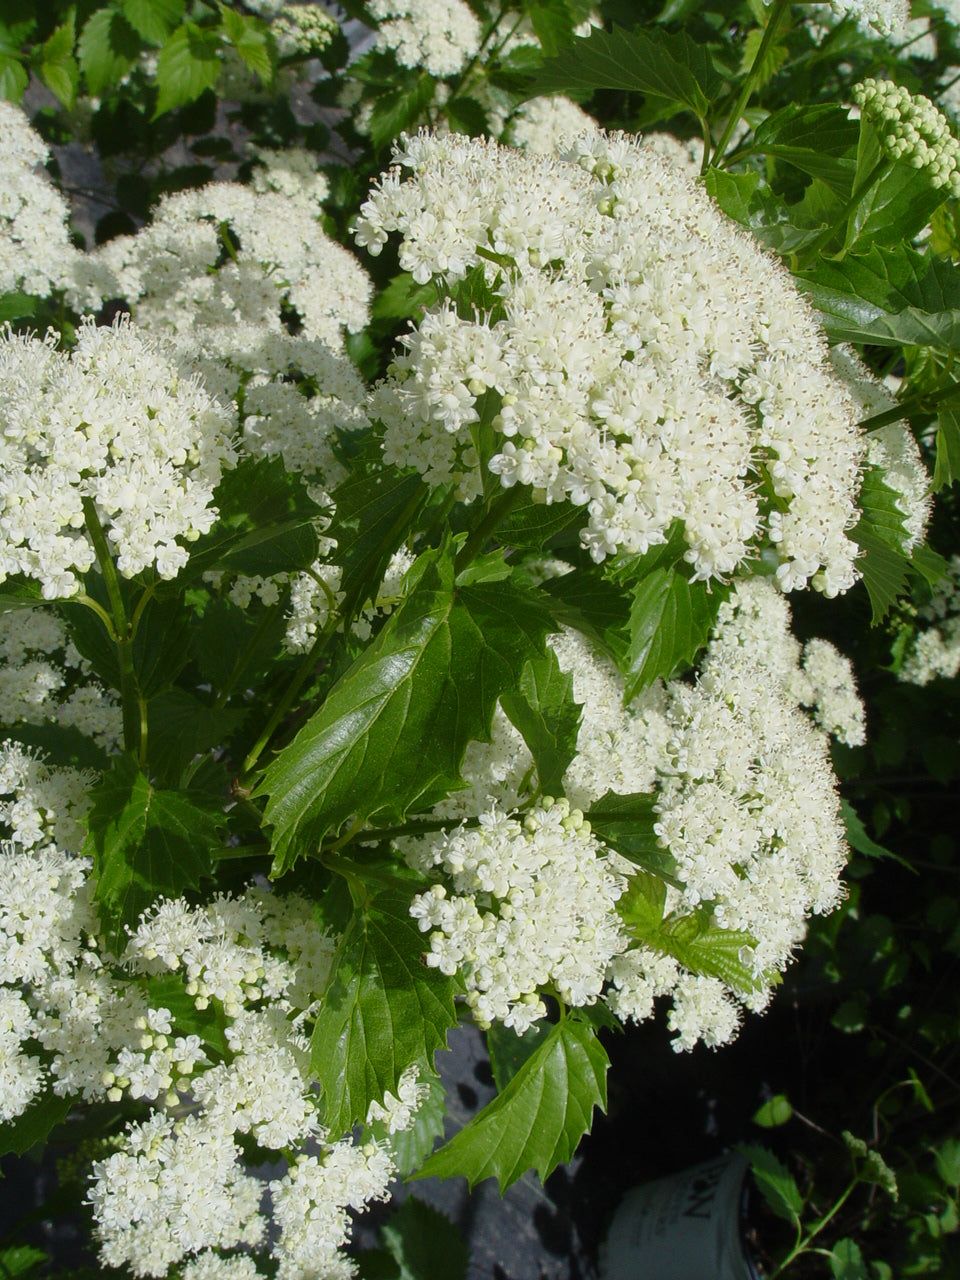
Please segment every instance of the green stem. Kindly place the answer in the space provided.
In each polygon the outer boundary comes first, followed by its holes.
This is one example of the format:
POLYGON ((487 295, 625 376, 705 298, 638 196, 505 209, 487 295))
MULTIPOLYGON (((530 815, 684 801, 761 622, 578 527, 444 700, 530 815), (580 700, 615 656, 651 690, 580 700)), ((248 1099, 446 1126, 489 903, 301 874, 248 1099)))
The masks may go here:
POLYGON ((84 496, 82 502, 86 524, 105 584, 112 615, 114 639, 117 647, 125 750, 137 758, 142 767, 145 763, 147 728, 146 705, 140 692, 134 665, 132 628, 128 620, 116 568, 93 499, 84 496))
POLYGON ((914 412, 926 412, 932 407, 960 391, 960 384, 952 383, 950 385, 933 393, 920 395, 901 402, 892 408, 864 420, 859 424, 862 429, 870 431, 907 417, 914 412))
POLYGON ((486 515, 477 527, 471 532, 455 560, 455 573, 459 574, 482 550, 493 532, 503 521, 525 492, 524 486, 518 484, 504 491, 491 505, 486 515))
POLYGON ((368 881, 394 888, 399 886, 408 891, 415 891, 416 885, 409 880, 401 878, 384 871, 359 865, 332 852, 333 845, 330 850, 321 851, 319 858, 321 864, 337 874, 353 881, 362 883, 368 881))
POLYGON ((776 1280, 798 1256, 808 1251, 811 1242, 837 1214, 858 1184, 858 1179, 854 1178, 828 1213, 818 1222, 809 1235, 799 1241, 775 1270, 769 1275, 768 1280, 776 1280))
POLYGON ((457 96, 475 67, 481 59, 487 46, 494 35, 507 10, 507 4, 505 0, 500 7, 499 11, 480 43, 475 54, 466 65, 452 86, 448 100, 448 104, 457 96))
POLYGON ((739 96, 732 112, 729 117, 709 163, 716 168, 720 163, 738 122, 741 118, 757 84, 766 54, 784 15, 788 10, 791 0, 775 0, 774 8, 767 22, 759 48, 745 79, 739 96))
POLYGON ((81 592, 69 598, 69 603, 76 603, 81 604, 95 612, 102 622, 111 640, 116 642, 117 637, 111 616, 100 604, 85 593, 81 592))
POLYGON ((846 223, 862 198, 884 175, 892 163, 886 156, 882 156, 874 167, 856 187, 845 205, 839 217, 819 234, 800 257, 797 269, 804 270, 812 264, 820 253, 846 223))

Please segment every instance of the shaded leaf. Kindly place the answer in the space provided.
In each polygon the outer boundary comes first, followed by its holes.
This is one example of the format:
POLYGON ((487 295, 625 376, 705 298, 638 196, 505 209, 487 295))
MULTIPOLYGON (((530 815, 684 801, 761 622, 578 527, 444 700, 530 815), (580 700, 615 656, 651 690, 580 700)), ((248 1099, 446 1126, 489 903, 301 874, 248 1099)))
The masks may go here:
POLYGON ((501 1194, 529 1168, 534 1167, 543 1182, 558 1164, 571 1158, 583 1134, 589 1130, 594 1106, 605 1110, 607 1056, 592 1027, 571 1015, 554 1028, 511 1080, 505 1089, 456 1135, 430 1157, 415 1177, 464 1175, 471 1186, 488 1177, 496 1177, 501 1194))
POLYGON ((858 503, 863 514, 850 535, 863 552, 857 563, 871 602, 873 625, 879 624, 900 595, 906 590, 910 561, 902 549, 907 534, 903 524, 904 517, 897 503, 899 495, 883 482, 881 469, 868 466, 863 475, 858 503))
POLYGON ((764 1199, 775 1214, 797 1226, 803 1207, 802 1197, 795 1181, 783 1164, 767 1149, 755 1145, 739 1148, 748 1159, 755 1182, 764 1199))
POLYGON ((276 43, 266 24, 255 16, 240 14, 220 1, 220 9, 224 32, 246 66, 255 73, 262 83, 269 84, 273 81, 277 63, 277 52, 276 43))
POLYGON ((756 150, 784 159, 811 176, 818 178, 843 197, 848 198, 853 186, 859 130, 858 121, 850 120, 847 108, 839 104, 827 103, 807 105, 791 103, 767 117, 756 129, 752 145, 756 150))
POLYGON ((469 1250, 461 1232, 443 1213, 415 1197, 409 1196, 383 1226, 382 1234, 385 1245, 399 1267, 398 1280, 465 1280, 469 1258, 469 1250))
POLYGON ((543 1019, 530 1026, 522 1035, 498 1022, 492 1023, 485 1033, 487 1047, 490 1057, 492 1071, 498 1092, 502 1093, 520 1069, 543 1043, 552 1030, 550 1023, 543 1019))
POLYGON ((407 1130, 384 1136, 391 1149, 398 1174, 403 1177, 420 1167, 435 1146, 437 1139, 443 1135, 445 1117, 447 1112, 445 1091, 441 1079, 434 1077, 427 1081, 427 1092, 417 1110, 413 1126, 407 1130))
POLYGON ((141 50, 141 41, 135 30, 117 9, 102 8, 93 13, 84 25, 77 46, 79 63, 86 79, 88 92, 93 96, 100 96, 105 89, 116 85, 132 67, 141 50))
POLYGON ((848 1237, 837 1242, 832 1251, 828 1256, 831 1274, 835 1280, 868 1280, 869 1272, 861 1251, 856 1242, 848 1237))
POLYGON ((183 17, 186 7, 185 0, 120 0, 120 7, 126 19, 143 40, 152 45, 161 45, 183 17))
POLYGON ((433 99, 434 93, 434 81, 428 73, 422 72, 409 84, 383 90, 374 97, 368 125, 369 136, 375 148, 379 149, 390 143, 402 132, 412 127, 433 99))
POLYGON ((545 655, 530 659, 524 666, 517 689, 500 697, 501 706, 509 719, 521 734, 534 759, 541 792, 555 795, 563 791, 563 775, 575 755, 582 708, 573 699, 573 676, 562 671, 554 651, 549 648, 545 655))
POLYGON ((671 884, 676 884, 675 874, 676 864, 668 849, 664 848, 655 832, 657 795, 653 793, 639 793, 622 796, 609 791, 594 803, 585 816, 590 822, 593 833, 607 845, 642 869, 650 872, 671 884))
POLYGON ((325 1105, 324 1124, 338 1136, 365 1119, 371 1101, 381 1102, 386 1091, 396 1094, 400 1077, 405 1069, 415 1064, 424 1075, 434 1075, 434 1052, 445 1047, 447 1030, 457 1022, 453 980, 422 964, 423 936, 409 913, 410 897, 392 891, 377 896, 366 908, 356 910, 338 945, 329 982, 315 1022, 310 1048, 312 1069, 323 1083, 325 1105))
POLYGON ((943 407, 939 412, 936 440, 936 460, 932 487, 934 492, 952 484, 960 474, 960 413, 957 409, 943 407))
POLYGON ((0 1124, 0 1155, 11 1154, 21 1155, 46 1139, 51 1130, 66 1118, 75 1099, 60 1097, 50 1092, 33 1101, 22 1114, 11 1121, 0 1124))
POLYGON ((754 1114, 752 1118, 754 1123, 765 1128, 778 1127, 788 1122, 793 1114, 793 1109, 787 1097, 781 1093, 768 1099, 754 1114))
POLYGON ((628 627, 629 642, 619 665, 625 678, 625 693, 628 701, 659 678, 668 679, 677 668, 691 665, 699 650, 706 642, 721 605, 730 592, 720 584, 691 581, 676 567, 660 567, 649 573, 633 588, 628 627))

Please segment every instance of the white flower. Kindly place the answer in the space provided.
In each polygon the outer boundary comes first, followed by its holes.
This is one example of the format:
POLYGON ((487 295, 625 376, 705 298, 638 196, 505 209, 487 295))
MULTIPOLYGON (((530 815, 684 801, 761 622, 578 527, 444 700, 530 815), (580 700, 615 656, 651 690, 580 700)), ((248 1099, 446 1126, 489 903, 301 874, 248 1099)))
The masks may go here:
POLYGON ((369 0, 367 8, 378 25, 376 46, 380 49, 393 50, 400 65, 411 68, 421 66, 435 76, 444 77, 456 74, 479 49, 481 33, 480 24, 464 0, 369 0))
POLYGON ((930 603, 919 610, 919 617, 923 624, 913 639, 897 677, 905 682, 923 686, 938 678, 953 679, 960 671, 960 556, 953 556, 947 574, 934 590, 930 603))

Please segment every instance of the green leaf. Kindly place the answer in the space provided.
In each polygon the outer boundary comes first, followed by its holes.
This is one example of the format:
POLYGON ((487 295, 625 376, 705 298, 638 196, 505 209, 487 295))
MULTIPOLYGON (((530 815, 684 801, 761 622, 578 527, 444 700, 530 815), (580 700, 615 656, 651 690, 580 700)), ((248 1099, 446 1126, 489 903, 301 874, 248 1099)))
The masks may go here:
POLYGON ((560 50, 574 41, 574 28, 578 23, 565 0, 529 0, 525 6, 528 18, 540 43, 544 56, 550 58, 556 56, 560 50))
POLYGON ((626 926, 633 929, 638 937, 643 938, 659 931, 663 919, 666 897, 666 884, 659 876, 640 870, 630 877, 626 891, 618 901, 617 911, 626 926))
POLYGON ((469 1259, 469 1250, 461 1232, 444 1214, 411 1195, 382 1227, 382 1234, 385 1246, 399 1266, 399 1280, 465 1280, 469 1259))
POLYGON ((286 471, 280 457, 246 458, 235 468, 226 472, 214 493, 213 502, 219 512, 218 523, 194 544, 188 564, 177 580, 178 586, 199 579, 203 573, 213 569, 229 569, 246 574, 268 576, 281 571, 295 571, 309 568, 317 557, 318 543, 314 523, 324 510, 312 501, 299 477, 286 471))
POLYGON ((848 1237, 838 1241, 833 1250, 828 1256, 831 1273, 835 1280, 868 1280, 869 1273, 861 1251, 856 1242, 848 1237))
POLYGON ((66 1118, 73 1104, 73 1099, 60 1097, 52 1093, 46 1093, 31 1103, 23 1113, 12 1121, 0 1125, 0 1155, 11 1154, 22 1155, 41 1142, 45 1140, 52 1129, 66 1118))
POLYGON ((92 857, 95 893, 109 946, 118 957, 126 946, 126 926, 134 926, 142 912, 159 896, 179 897, 188 887, 198 888, 202 877, 211 875, 211 851, 219 846, 218 830, 226 820, 207 800, 185 792, 156 790, 129 755, 120 755, 91 792, 92 807, 87 819, 88 833, 83 848, 84 856, 92 857))
POLYGON ((489 740, 493 710, 500 695, 516 686, 527 660, 544 652, 544 637, 554 624, 535 596, 510 583, 481 583, 454 590, 451 564, 430 551, 419 559, 421 575, 415 588, 356 662, 334 686, 322 706, 267 769, 256 793, 269 795, 264 820, 274 826, 274 876, 288 870, 305 844, 315 846, 350 817, 390 824, 402 822, 412 807, 429 808, 458 784, 466 745, 472 739, 489 740))
POLYGON ((202 28, 191 22, 184 22, 171 33, 162 46, 157 57, 156 81, 158 96, 152 119, 156 119, 166 112, 194 101, 206 90, 214 87, 219 76, 221 65, 219 54, 220 37, 216 31, 202 28))
POLYGON ((765 34, 763 27, 756 27, 749 31, 743 45, 740 69, 740 74, 744 75, 748 72, 753 72, 755 83, 758 88, 766 85, 772 80, 789 56, 789 49, 775 38, 770 43, 765 51, 762 63, 755 65, 765 34))
POLYGON ((451 132, 464 134, 473 137, 483 136, 488 130, 487 111, 480 102, 472 98, 458 95, 443 108, 451 132))
POLYGON ((101 8, 92 14, 82 29, 77 48, 80 66, 86 78, 88 92, 93 96, 99 96, 108 88, 115 86, 132 67, 141 50, 141 40, 122 13, 113 8, 101 8))
POLYGON ((910 561, 901 548, 907 536, 903 523, 904 517, 897 504, 898 495, 883 482, 881 469, 868 466, 864 472, 858 502, 863 514, 850 535, 863 552, 857 563, 871 602, 873 626, 879 624, 900 595, 906 590, 910 561))
POLYGON ((422 71, 413 81, 395 88, 383 90, 373 99, 373 106, 369 121, 369 135, 375 148, 379 150, 392 141, 402 132, 414 126, 433 99, 435 83, 432 76, 422 71))
POLYGON ((567 502, 549 504, 537 503, 523 495, 518 501, 498 529, 497 536, 503 545, 537 551, 542 550, 550 539, 584 518, 582 510, 567 502))
POLYGON ((586 38, 577 40, 544 65, 535 78, 528 97, 554 93, 588 94, 598 89, 612 89, 634 91, 662 101, 664 114, 672 114, 681 109, 689 109, 702 119, 707 116, 711 102, 724 87, 724 81, 714 65, 708 48, 696 43, 685 33, 671 35, 659 29, 627 31, 619 26, 609 33, 597 28, 586 38))
POLYGON ((64 106, 71 110, 75 99, 79 78, 79 68, 73 53, 76 36, 74 11, 70 10, 66 21, 53 32, 39 50, 40 63, 38 75, 64 106))
POLYGON ((427 1093, 418 1107, 413 1125, 410 1129, 383 1136, 391 1149, 398 1174, 403 1177, 420 1167, 434 1147, 437 1139, 443 1135, 446 1112, 446 1098, 444 1088, 440 1078, 431 1078, 427 1083, 427 1093))
POLYGON ((50 1261, 49 1255, 43 1250, 30 1245, 14 1245, 0 1250, 0 1271, 6 1280, 10 1280, 14 1277, 26 1275, 37 1267, 50 1261))
MULTIPOLYGON (((40 301, 37 297, 17 292, 8 292, 0 296, 0 323, 33 315, 40 301)), ((5 96, 0 88, 0 97, 5 96)))
POLYGON ((151 1007, 168 1009, 176 1026, 176 1034, 181 1035, 195 1034, 218 1055, 226 1057, 231 1052, 225 1034, 222 1016, 213 1003, 203 1010, 196 1009, 195 997, 188 995, 185 988, 186 978, 182 969, 177 973, 162 973, 145 978, 145 993, 151 1007))
POLYGON ((342 567, 341 587, 348 597, 356 597, 357 604, 362 604, 381 581, 391 555, 404 541, 429 492, 419 473, 380 466, 372 468, 356 465, 351 476, 332 493, 336 511, 327 535, 337 541, 336 560, 342 567))
POLYGON ((954 408, 942 407, 939 412, 936 440, 936 461, 932 487, 934 493, 951 484, 960 474, 960 412, 954 408))
POLYGON ((371 312, 373 319, 404 319, 418 315, 423 307, 434 304, 437 299, 437 290, 433 284, 419 285, 410 273, 403 272, 392 278, 386 286, 378 291, 372 303, 371 312))
POLYGON ((0 98, 19 103, 29 83, 29 75, 21 59, 17 56, 4 50, 0 50, 0 98))
POLYGON ((798 1226, 803 1206, 803 1200, 795 1181, 781 1162, 767 1149, 755 1145, 740 1148, 749 1161, 755 1182, 767 1204, 776 1215, 798 1226))
POLYGON ((853 806, 846 799, 841 799, 840 804, 841 816, 844 822, 847 841, 854 850, 872 858, 893 860, 916 874, 916 870, 906 860, 877 843, 869 836, 862 821, 853 806))
POLYGON ((938 1174, 945 1184, 952 1189, 960 1188, 960 1139, 954 1138, 947 1138, 940 1146, 933 1151, 933 1157, 938 1174))
POLYGON ((160 45, 164 43, 172 31, 182 20, 186 7, 185 0, 120 0, 120 8, 128 22, 146 43, 153 45, 160 45))
POLYGON ((595 641, 605 650, 620 652, 619 633, 625 629, 629 618, 630 606, 628 596, 606 579, 589 570, 575 569, 570 572, 544 582, 541 589, 551 599, 553 614, 557 621, 574 628, 595 641))
POLYGON ((583 1134, 589 1130, 595 1105, 605 1110, 608 1058, 592 1027, 569 1015, 555 1026, 502 1092, 445 1145, 433 1154, 415 1177, 465 1175, 470 1186, 490 1176, 496 1177, 501 1194, 531 1166, 537 1170, 542 1182, 558 1164, 571 1158, 583 1134))
POLYGON ((585 816, 589 821, 594 834, 618 853, 638 866, 671 884, 676 884, 675 874, 676 865, 672 855, 664 848, 655 832, 657 795, 653 793, 638 793, 624 796, 608 791, 590 809, 585 816))
POLYGON ((628 628, 629 642, 620 666, 625 679, 625 694, 628 701, 659 678, 668 679, 678 667, 691 665, 699 649, 706 643, 720 607, 730 592, 720 584, 691 581, 673 566, 655 568, 633 588, 628 628))
POLYGON ((265 23, 254 16, 239 14, 221 1, 219 5, 224 31, 242 60, 264 84, 272 84, 277 64, 277 52, 276 43, 265 23))
POLYGON ((391 891, 377 896, 366 908, 356 911, 338 945, 331 976, 318 1013, 311 1040, 311 1066, 324 1087, 325 1124, 337 1137, 365 1119, 371 1101, 381 1102, 387 1090, 395 1094, 402 1071, 415 1064, 424 1075, 434 1075, 434 1052, 446 1047, 446 1033, 457 1022, 453 980, 423 965, 423 937, 409 913, 410 897, 391 891))
POLYGON ((768 116, 756 129, 752 145, 756 150, 785 160, 812 176, 820 179, 839 195, 847 199, 852 189, 859 133, 858 122, 849 119, 847 108, 839 104, 825 103, 809 105, 792 103, 768 116))
POLYGON ((174 687, 156 696, 149 704, 149 757, 151 768, 161 781, 174 785, 178 783, 183 772, 196 756, 226 744, 230 736, 250 713, 247 707, 214 707, 182 688, 174 687))
POLYGON ((553 1030, 550 1023, 543 1019, 530 1026, 522 1035, 498 1022, 494 1022, 485 1032, 486 1042, 491 1061, 491 1067, 498 1092, 502 1093, 517 1073, 553 1030))
POLYGON ((740 955, 745 949, 752 953, 757 941, 745 931, 724 929, 712 924, 705 924, 699 914, 667 919, 657 931, 641 938, 645 944, 671 955, 691 972, 717 978, 738 992, 745 993, 758 989, 761 983, 754 973, 753 966, 744 962, 740 955))
POLYGON ((577 740, 582 708, 574 701, 572 676, 562 671, 553 649, 548 649, 546 656, 530 659, 524 667, 516 690, 501 697, 501 706, 508 717, 521 734, 535 761, 541 791, 550 794, 562 793, 564 773, 576 753, 577 740))
POLYGON ((830 342, 854 342, 893 347, 912 345, 947 351, 960 351, 960 266, 933 257, 921 255, 907 244, 892 249, 874 245, 867 253, 847 254, 841 259, 822 259, 815 270, 798 274, 797 279, 821 313, 830 342))
MULTIPOLYGON (((849 218, 843 248, 848 251, 854 247, 860 251, 872 244, 898 246, 906 245, 926 227, 937 208, 944 203, 948 193, 946 188, 936 188, 922 170, 917 170, 904 160, 897 160, 885 168, 877 181, 873 183, 859 200, 849 218)), ((855 187, 867 179, 882 157, 876 129, 861 116, 855 187)))
POLYGON ((790 1120, 793 1114, 793 1109, 787 1097, 782 1094, 777 1094, 767 1100, 754 1114, 752 1118, 754 1123, 765 1128, 779 1127, 790 1120))

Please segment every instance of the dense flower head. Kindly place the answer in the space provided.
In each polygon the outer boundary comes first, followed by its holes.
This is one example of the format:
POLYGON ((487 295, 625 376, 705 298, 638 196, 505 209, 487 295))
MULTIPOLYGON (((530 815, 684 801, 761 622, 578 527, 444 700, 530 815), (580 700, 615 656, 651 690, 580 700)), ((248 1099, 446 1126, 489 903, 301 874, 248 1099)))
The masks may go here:
POLYGON ((0 339, 0 580, 18 572, 41 582, 45 599, 69 596, 79 588, 79 577, 95 564, 94 545, 85 526, 84 500, 92 501, 121 574, 129 578, 151 565, 162 578, 174 578, 189 558, 184 545, 209 529, 218 515, 211 498, 224 466, 232 466, 236 456, 227 435, 228 419, 195 378, 183 377, 167 354, 125 320, 103 329, 88 320, 81 325, 73 352, 57 351, 57 335, 41 339, 6 332, 0 339))
POLYGON ((317 55, 330 44, 339 29, 339 24, 323 5, 312 3, 298 4, 283 4, 276 13, 271 24, 271 30, 277 42, 278 52, 281 58, 294 56, 317 55))
POLYGON ((464 0, 370 0, 366 8, 378 24, 376 45, 378 49, 393 50, 399 65, 412 68, 421 66, 432 75, 442 77, 456 74, 479 49, 481 34, 480 23, 464 0))
MULTIPOLYGON (((889 35, 901 32, 910 20, 910 0, 829 0, 829 4, 815 6, 815 10, 828 9, 837 17, 843 18, 850 16, 864 29, 870 28, 884 35, 889 35)), ((771 0, 764 0, 768 5, 771 0)))
POLYGON ((386 460, 417 467, 432 485, 452 484, 467 502, 482 491, 473 427, 493 406, 494 452, 487 464, 507 488, 523 483, 542 502, 570 501, 586 509, 582 541, 596 561, 663 542, 674 520, 683 522, 688 560, 699 579, 727 576, 766 548, 777 555, 780 585, 789 590, 811 583, 832 595, 856 581, 856 500, 866 443, 856 427, 857 405, 831 368, 814 315, 784 272, 721 214, 684 173, 625 136, 592 131, 573 142, 561 157, 524 154, 483 140, 425 135, 404 139, 392 168, 360 212, 357 240, 375 253, 398 231, 400 265, 422 283, 437 277, 447 289, 478 268, 496 300, 488 312, 465 319, 447 299, 431 309, 404 339, 391 376, 374 391, 370 411, 383 422, 386 460))
POLYGON ((3 173, 3 187, 0 196, 0 294, 19 290, 43 296, 62 286, 70 265, 78 255, 70 240, 68 226, 69 212, 66 203, 46 174, 39 170, 49 156, 47 146, 32 128, 23 111, 11 102, 0 100, 0 169, 3 173))
POLYGON ((939 678, 953 679, 960 671, 960 556, 952 556, 946 575, 937 585, 929 602, 918 609, 919 625, 908 646, 905 657, 898 672, 899 679, 922 687, 939 678))
POLYGON ((889 158, 902 160, 925 174, 936 188, 948 188, 953 197, 960 195, 960 144, 954 136, 948 120, 928 98, 921 94, 912 94, 906 87, 890 82, 868 78, 854 88, 853 95, 864 117, 876 128, 882 150, 889 158))

